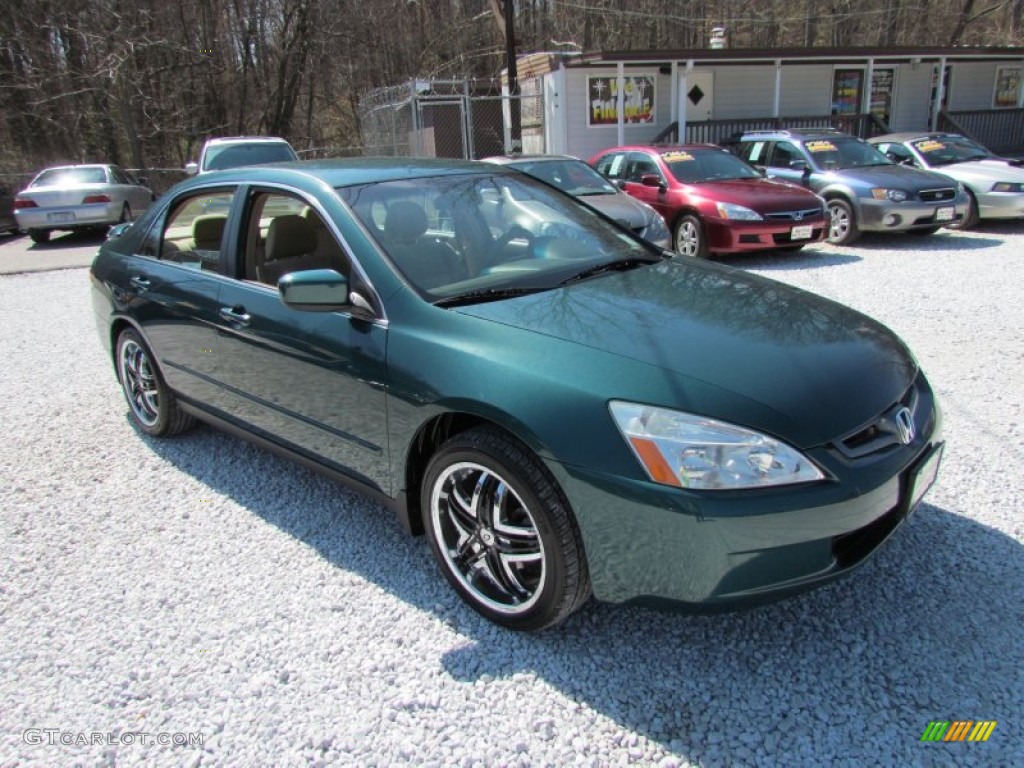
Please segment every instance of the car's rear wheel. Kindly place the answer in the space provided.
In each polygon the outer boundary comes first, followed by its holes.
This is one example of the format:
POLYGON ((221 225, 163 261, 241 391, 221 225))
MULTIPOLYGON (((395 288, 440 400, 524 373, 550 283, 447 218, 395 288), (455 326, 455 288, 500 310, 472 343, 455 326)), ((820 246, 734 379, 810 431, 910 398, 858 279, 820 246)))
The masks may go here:
POLYGON ((978 222, 980 218, 977 200, 973 193, 967 190, 968 204, 968 209, 963 218, 959 221, 950 223, 946 228, 957 230, 962 230, 974 227, 978 222))
POLYGON ((673 243, 675 249, 679 254, 695 258, 706 258, 708 254, 708 248, 703 226, 699 218, 692 214, 686 214, 679 219, 675 225, 673 243))
POLYGON ((524 445, 493 428, 477 428, 450 438, 430 460, 420 494, 427 536, 446 579, 471 607, 489 620, 512 629, 534 631, 562 622, 590 597, 590 584, 581 537, 567 503, 551 475, 524 445))
POLYGON ((134 330, 126 329, 118 337, 116 349, 117 373, 134 422, 141 430, 153 436, 170 436, 185 431, 194 424, 193 418, 182 410, 157 369, 149 350, 141 338, 134 330))
POLYGON ((847 201, 840 198, 833 198, 826 201, 829 215, 829 228, 827 241, 833 244, 844 245, 851 244, 861 235, 857 226, 854 212, 852 207, 847 201))
POLYGON ((34 243, 40 244, 47 243, 50 239, 51 232, 47 230, 30 229, 28 232, 29 236, 34 243))

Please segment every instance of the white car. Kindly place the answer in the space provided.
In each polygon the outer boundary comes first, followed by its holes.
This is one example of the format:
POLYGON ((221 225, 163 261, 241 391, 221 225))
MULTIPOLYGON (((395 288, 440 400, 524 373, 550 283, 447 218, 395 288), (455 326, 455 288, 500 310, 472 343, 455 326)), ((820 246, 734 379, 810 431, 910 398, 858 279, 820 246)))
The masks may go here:
POLYGON ((285 139, 277 137, 251 136, 247 137, 232 137, 209 139, 203 145, 198 162, 190 162, 184 168, 189 175, 246 166, 299 160, 297 154, 285 139))
POLYGON ((984 147, 961 135, 946 133, 902 133, 884 135, 870 139, 871 143, 883 152, 892 161, 914 167, 940 172, 962 184, 966 189, 970 198, 970 209, 959 226, 951 225, 951 229, 971 227, 980 219, 1024 219, 1024 163, 1019 160, 997 156, 984 147))
POLYGON ((131 221, 145 210, 155 198, 153 192, 140 181, 116 165, 96 164, 52 167, 41 171, 27 187, 16 195, 14 202, 14 213, 19 229, 26 231, 34 242, 43 243, 48 241, 53 230, 104 229, 113 224, 131 221))

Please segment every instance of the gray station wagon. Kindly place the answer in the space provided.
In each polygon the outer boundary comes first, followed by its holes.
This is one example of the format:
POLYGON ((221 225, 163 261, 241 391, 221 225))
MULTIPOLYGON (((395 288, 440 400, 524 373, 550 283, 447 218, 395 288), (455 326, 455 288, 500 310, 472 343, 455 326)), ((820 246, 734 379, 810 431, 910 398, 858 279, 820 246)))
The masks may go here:
POLYGON ((968 212, 969 200, 961 185, 947 176, 895 164, 867 142, 834 129, 816 128, 799 130, 759 130, 733 136, 722 144, 771 177, 803 184, 826 199, 830 216, 828 241, 835 244, 850 244, 864 232, 906 232, 927 236, 942 227, 962 221, 968 212))

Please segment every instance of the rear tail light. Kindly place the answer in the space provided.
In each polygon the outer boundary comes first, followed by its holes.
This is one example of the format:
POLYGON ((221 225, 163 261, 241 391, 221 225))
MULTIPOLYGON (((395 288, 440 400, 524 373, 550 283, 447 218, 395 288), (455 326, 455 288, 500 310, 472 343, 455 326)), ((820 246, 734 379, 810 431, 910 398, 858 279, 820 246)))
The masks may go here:
POLYGON ((102 194, 98 195, 93 195, 87 196, 82 200, 83 204, 102 203, 107 203, 112 202, 108 195, 102 194))
POLYGON ((13 208, 16 210, 21 209, 38 207, 36 202, 30 199, 16 198, 14 202, 13 208))

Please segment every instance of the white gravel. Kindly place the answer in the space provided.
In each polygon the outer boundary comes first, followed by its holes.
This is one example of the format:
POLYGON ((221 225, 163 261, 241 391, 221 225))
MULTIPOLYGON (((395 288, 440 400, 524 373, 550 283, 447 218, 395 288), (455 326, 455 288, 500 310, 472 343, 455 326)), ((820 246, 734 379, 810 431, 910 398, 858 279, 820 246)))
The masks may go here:
POLYGON ((808 595, 745 613, 698 617, 592 604, 562 627, 536 636, 515 635, 480 620, 445 586, 423 540, 405 538, 390 513, 322 478, 207 427, 173 441, 149 441, 134 430, 93 328, 86 270, 0 277, 0 423, 4 432, 0 460, 0 765, 549 765, 1000 765, 1024 764, 1024 447, 1024 223, 930 237, 867 238, 852 248, 815 247, 800 254, 734 259, 734 263, 843 301, 877 317, 904 337, 925 367, 945 409, 948 448, 941 478, 919 513, 869 563, 845 580, 808 595), (932 719, 998 720, 987 744, 920 743, 923 730, 932 719), (203 745, 157 744, 158 734, 203 734, 203 745))

